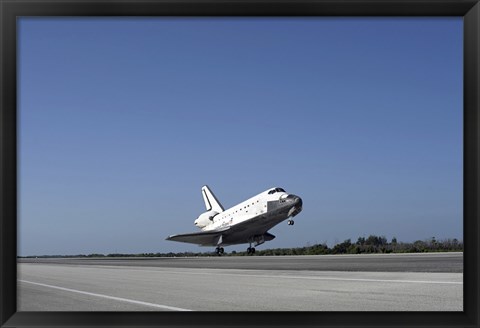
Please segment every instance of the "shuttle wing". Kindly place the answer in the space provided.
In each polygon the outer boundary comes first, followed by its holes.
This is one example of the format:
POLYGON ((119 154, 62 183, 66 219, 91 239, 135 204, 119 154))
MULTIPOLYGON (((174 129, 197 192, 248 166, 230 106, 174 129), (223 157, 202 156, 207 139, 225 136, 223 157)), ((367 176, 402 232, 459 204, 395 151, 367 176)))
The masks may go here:
POLYGON ((269 230, 275 225, 282 221, 278 220, 274 221, 267 219, 266 215, 262 214, 242 222, 230 226, 230 231, 229 229, 228 234, 233 234, 238 235, 242 234, 253 235, 261 235, 269 230))
POLYGON ((204 231, 184 234, 180 234, 172 235, 166 238, 166 240, 170 240, 175 241, 195 244, 208 246, 215 245, 216 243, 224 232, 230 229, 230 226, 222 229, 211 231, 204 231))

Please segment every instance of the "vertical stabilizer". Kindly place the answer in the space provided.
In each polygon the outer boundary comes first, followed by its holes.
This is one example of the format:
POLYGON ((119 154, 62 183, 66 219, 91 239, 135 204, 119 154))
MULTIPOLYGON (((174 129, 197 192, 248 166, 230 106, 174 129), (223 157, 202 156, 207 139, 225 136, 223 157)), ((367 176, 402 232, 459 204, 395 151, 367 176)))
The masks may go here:
POLYGON ((218 213, 220 213, 224 211, 223 207, 212 192, 207 185, 206 185, 202 187, 202 193, 207 211, 213 210, 214 211, 218 213))

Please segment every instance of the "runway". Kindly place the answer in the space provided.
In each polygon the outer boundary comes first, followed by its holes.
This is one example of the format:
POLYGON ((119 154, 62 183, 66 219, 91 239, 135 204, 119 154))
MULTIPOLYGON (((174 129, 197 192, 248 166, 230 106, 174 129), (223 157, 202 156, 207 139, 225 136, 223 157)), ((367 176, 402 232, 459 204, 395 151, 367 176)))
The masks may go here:
POLYGON ((463 253, 425 254, 351 255, 327 256, 229 257, 130 259, 20 259, 18 267, 18 311, 25 311, 463 311, 463 253))

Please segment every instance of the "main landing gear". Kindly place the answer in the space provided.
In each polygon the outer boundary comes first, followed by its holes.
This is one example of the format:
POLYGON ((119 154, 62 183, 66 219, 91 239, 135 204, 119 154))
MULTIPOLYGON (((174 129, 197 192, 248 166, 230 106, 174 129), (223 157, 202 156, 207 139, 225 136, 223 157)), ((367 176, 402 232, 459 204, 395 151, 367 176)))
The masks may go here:
POLYGON ((294 225, 294 221, 292 220, 288 220, 287 223, 289 225, 294 225))
POLYGON ((217 247, 215 251, 218 256, 219 254, 219 256, 223 254, 224 252, 224 248, 222 247, 217 247))
POLYGON ((255 249, 256 248, 252 247, 252 241, 249 242, 249 247, 247 249, 247 255, 253 255, 255 253, 255 249))

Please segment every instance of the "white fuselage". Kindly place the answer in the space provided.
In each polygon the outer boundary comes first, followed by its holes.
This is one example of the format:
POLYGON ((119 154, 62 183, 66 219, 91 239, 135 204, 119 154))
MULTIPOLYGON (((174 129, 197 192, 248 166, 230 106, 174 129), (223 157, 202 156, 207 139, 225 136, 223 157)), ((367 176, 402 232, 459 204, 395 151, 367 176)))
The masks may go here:
POLYGON ((288 196, 287 192, 276 192, 268 195, 269 189, 253 197, 226 210, 225 211, 214 216, 212 223, 200 229, 204 231, 214 230, 238 224, 253 218, 259 215, 267 213, 267 203, 271 201, 277 201, 288 196))

